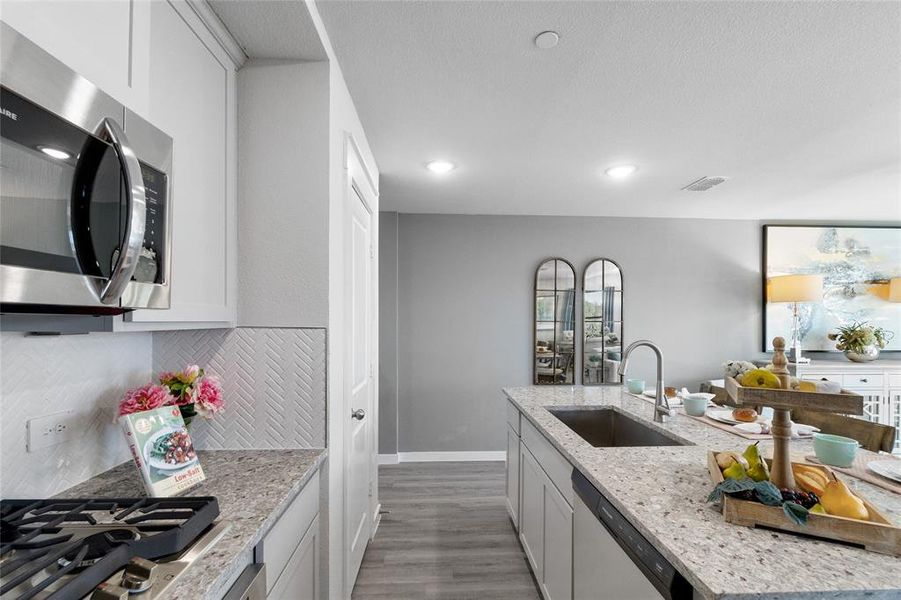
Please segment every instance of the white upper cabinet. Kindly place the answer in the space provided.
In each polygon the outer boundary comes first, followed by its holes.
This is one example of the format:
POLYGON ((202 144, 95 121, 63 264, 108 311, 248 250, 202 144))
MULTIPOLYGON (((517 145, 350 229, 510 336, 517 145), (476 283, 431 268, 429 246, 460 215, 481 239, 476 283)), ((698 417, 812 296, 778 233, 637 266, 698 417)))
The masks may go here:
POLYGON ((2 20, 71 68, 135 111, 144 114, 147 107, 146 88, 146 56, 134 51, 147 46, 150 3, 145 1, 113 0, 63 1, 3 0, 0 10, 2 20))
POLYGON ((3 0, 0 6, 1 19, 173 138, 173 165, 169 180, 172 215, 171 307, 167 310, 138 310, 114 322, 115 330, 149 330, 235 326, 236 318, 236 62, 235 45, 226 50, 219 41, 233 41, 219 24, 213 33, 200 15, 205 14, 205 4, 192 4, 184 0, 61 0, 39 1, 3 0))
POLYGON ((159 1, 150 5, 149 97, 148 120, 173 137, 173 166, 170 180, 172 203, 172 243, 171 306, 170 310, 143 310, 127 315, 123 328, 162 329, 171 326, 232 326, 236 318, 235 283, 235 188, 234 184, 235 66, 193 11, 184 4, 159 1))

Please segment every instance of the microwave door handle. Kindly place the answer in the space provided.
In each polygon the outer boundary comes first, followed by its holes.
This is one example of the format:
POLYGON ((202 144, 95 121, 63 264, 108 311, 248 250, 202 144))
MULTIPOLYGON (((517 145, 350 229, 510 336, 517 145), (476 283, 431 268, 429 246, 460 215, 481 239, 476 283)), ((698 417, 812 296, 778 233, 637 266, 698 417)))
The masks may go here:
POLYGON ((135 271, 143 244, 146 215, 146 199, 142 173, 137 157, 130 145, 124 132, 117 122, 110 118, 105 118, 98 128, 97 136, 111 143, 119 161, 127 192, 127 218, 124 239, 124 249, 120 249, 118 257, 109 278, 99 291, 100 301, 104 304, 114 304, 118 302, 135 271))

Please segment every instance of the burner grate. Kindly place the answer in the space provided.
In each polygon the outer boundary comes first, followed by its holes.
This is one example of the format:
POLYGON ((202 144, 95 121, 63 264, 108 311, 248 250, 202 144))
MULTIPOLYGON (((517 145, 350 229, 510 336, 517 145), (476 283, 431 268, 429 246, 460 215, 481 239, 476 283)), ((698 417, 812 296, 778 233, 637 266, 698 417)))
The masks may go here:
POLYGON ((210 496, 176 498, 33 500, 0 500, 0 597, 21 600, 33 598, 53 586, 46 598, 54 600, 77 600, 90 593, 97 586, 136 557, 152 560, 184 551, 219 515, 218 502, 210 496), (122 535, 123 529, 134 533, 132 537, 122 535))

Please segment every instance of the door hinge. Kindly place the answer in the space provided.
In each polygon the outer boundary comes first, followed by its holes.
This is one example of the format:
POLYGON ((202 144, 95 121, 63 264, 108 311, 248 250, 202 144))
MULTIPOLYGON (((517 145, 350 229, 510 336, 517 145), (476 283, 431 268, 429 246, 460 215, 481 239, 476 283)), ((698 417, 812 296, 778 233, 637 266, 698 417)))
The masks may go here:
POLYGON ((374 247, 370 246, 370 258, 374 258, 374 247))

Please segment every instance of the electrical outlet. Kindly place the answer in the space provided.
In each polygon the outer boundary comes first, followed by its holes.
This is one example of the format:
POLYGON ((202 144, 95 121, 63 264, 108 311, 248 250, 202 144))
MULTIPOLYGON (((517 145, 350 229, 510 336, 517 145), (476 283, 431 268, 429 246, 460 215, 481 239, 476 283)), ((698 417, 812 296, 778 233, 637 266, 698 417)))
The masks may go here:
POLYGON ((34 418, 27 421, 27 451, 31 452, 62 443, 78 435, 78 429, 75 417, 71 409, 34 418))

